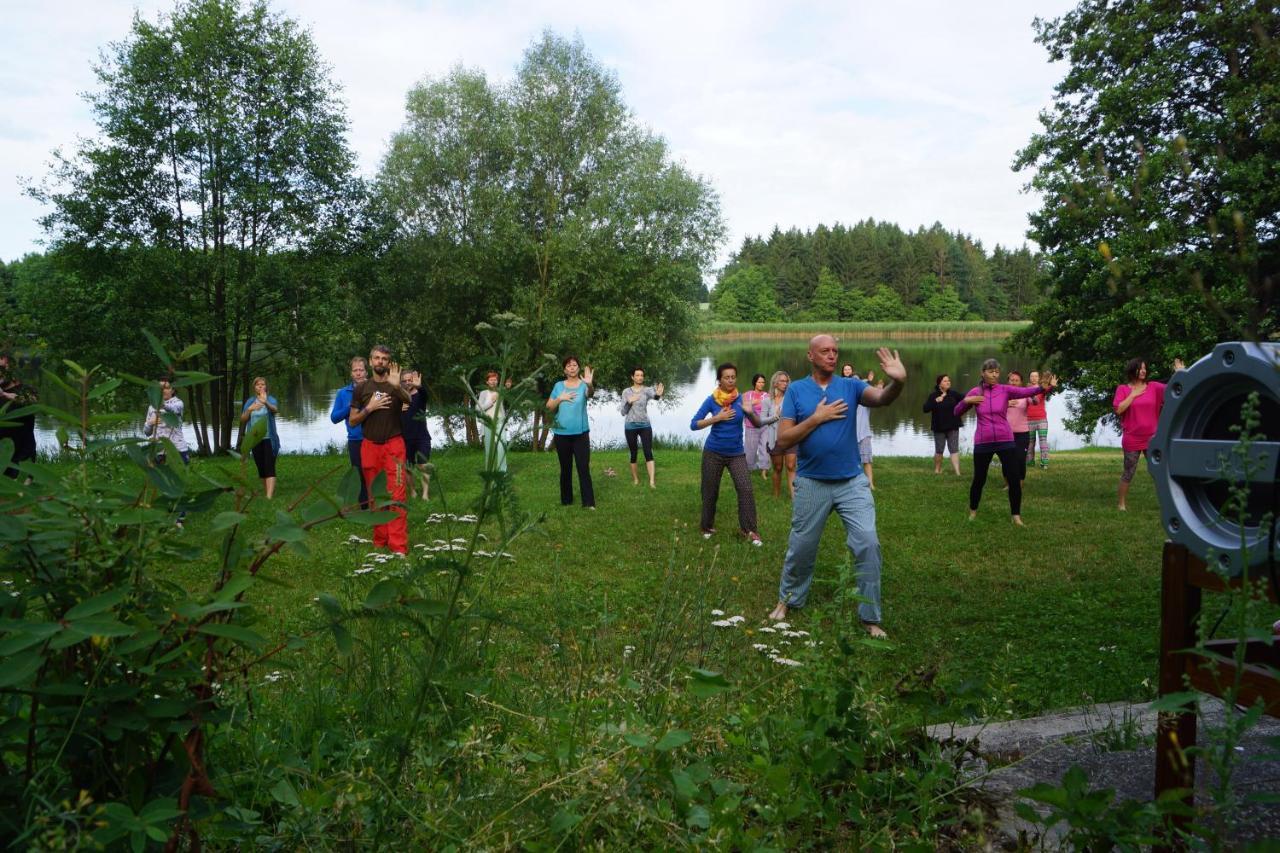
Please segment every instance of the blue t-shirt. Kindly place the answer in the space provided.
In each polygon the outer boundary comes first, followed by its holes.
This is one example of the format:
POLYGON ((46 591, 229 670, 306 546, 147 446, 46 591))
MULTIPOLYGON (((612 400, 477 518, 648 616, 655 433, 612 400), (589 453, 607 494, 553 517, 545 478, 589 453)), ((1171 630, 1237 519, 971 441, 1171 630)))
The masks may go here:
POLYGON ((576 394, 575 400, 560 403, 555 412, 555 422, 553 426, 553 433, 563 435, 575 435, 589 432, 589 422, 587 414, 587 394, 588 386, 585 381, 581 381, 577 388, 568 388, 563 380, 556 382, 548 399, 554 399, 566 391, 576 394))
POLYGON ((798 424, 811 415, 824 397, 829 404, 843 398, 849 408, 844 418, 830 421, 819 426, 798 444, 797 474, 807 478, 821 480, 845 480, 862 473, 856 430, 857 406, 864 389, 868 387, 867 383, 856 377, 833 376, 825 390, 819 387, 812 375, 789 384, 782 404, 781 419, 790 419, 798 424))
MULTIPOLYGON (((709 434, 703 448, 727 456, 744 455, 743 430, 744 415, 742 409, 741 394, 733 400, 734 418, 711 425, 709 434)), ((698 430, 697 422, 711 415, 718 414, 723 408, 709 395, 690 422, 691 430, 698 430)))

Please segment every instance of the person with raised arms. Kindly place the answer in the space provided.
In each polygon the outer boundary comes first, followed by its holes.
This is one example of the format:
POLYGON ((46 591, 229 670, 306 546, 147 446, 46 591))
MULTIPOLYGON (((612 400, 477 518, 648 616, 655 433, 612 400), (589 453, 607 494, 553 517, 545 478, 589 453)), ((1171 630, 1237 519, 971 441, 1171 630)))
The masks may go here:
POLYGON ((588 399, 594 394, 593 369, 589 364, 584 369, 576 355, 568 355, 561 361, 565 377, 554 385, 546 405, 547 410, 554 414, 553 439, 560 466, 560 487, 561 505, 568 506, 573 504, 572 465, 577 469, 583 508, 595 510, 595 498, 590 469, 590 425, 587 410, 588 399))
POLYGON ((651 387, 645 386, 645 371, 637 365, 631 372, 632 385, 623 390, 620 410, 624 417, 624 434, 630 457, 630 469, 634 485, 639 485, 638 468, 638 448, 643 448, 650 489, 656 488, 655 477, 655 465, 652 447, 653 436, 652 427, 647 414, 647 405, 649 401, 662 398, 665 386, 660 382, 651 387))
MULTIPOLYGON (((1120 423, 1122 434, 1123 466, 1118 492, 1118 511, 1126 511, 1128 492, 1141 455, 1146 454, 1151 440, 1154 436, 1164 403, 1165 383, 1149 380, 1147 362, 1140 358, 1133 358, 1126 365, 1124 373, 1125 383, 1117 386, 1113 396, 1113 409, 1120 423)), ((1185 368, 1181 359, 1175 359, 1172 366, 1175 372, 1185 368)))
POLYGON ((883 638, 880 588, 882 561, 876 525, 874 497, 862 468, 856 434, 856 407, 888 406, 900 395, 908 374, 897 352, 882 347, 875 352, 888 383, 879 389, 856 377, 835 376, 840 351, 835 337, 824 334, 810 339, 807 359, 812 365, 811 375, 791 384, 783 401, 777 441, 780 451, 798 445, 797 473, 790 538, 781 573, 778 602, 769 617, 776 621, 786 619, 789 610, 802 608, 807 603, 818 547, 827 519, 833 511, 840 516, 857 573, 858 594, 865 599, 859 606, 859 615, 866 631, 873 637, 883 638))

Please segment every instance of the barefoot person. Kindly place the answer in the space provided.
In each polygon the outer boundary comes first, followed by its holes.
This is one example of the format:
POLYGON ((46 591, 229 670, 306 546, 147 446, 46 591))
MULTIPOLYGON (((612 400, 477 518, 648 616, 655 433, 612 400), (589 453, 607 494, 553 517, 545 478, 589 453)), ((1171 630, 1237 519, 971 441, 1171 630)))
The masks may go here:
MULTIPOLYGON (((1016 472, 1004 468, 1003 472, 1006 483, 1016 474, 1018 480, 1025 483, 1027 466, 1026 457, 1030 442, 1030 432, 1027 408, 1029 398, 1009 399, 1006 415, 1013 433, 1018 465, 1016 472)), ((1024 385, 1021 372, 1016 370, 1009 370, 1008 383, 1016 388, 1024 385)))
POLYGON ((645 374, 643 368, 636 366, 631 373, 632 384, 622 392, 621 412, 624 416, 624 433, 630 456, 630 468, 634 485, 639 485, 637 464, 638 458, 638 445, 643 447, 650 489, 655 488, 655 466, 652 448, 653 432, 647 413, 647 405, 650 400, 659 399, 664 395, 664 385, 660 382, 652 387, 644 386, 645 374))
POLYGON ((937 377, 934 389, 924 402, 923 411, 930 414, 935 446, 934 463, 935 474, 941 474, 944 447, 949 453, 951 466, 956 476, 960 476, 959 453, 959 430, 963 421, 954 414, 954 409, 962 400, 960 394, 953 389, 950 375, 942 374, 937 377))
POLYGON ((350 424, 362 426, 361 468, 369 492, 371 507, 376 508, 373 482, 380 473, 386 474, 386 492, 396 504, 394 520, 374 526, 373 543, 375 548, 387 547, 395 553, 408 554, 407 514, 404 506, 407 496, 406 452, 400 417, 402 405, 411 402, 410 397, 401 384, 400 366, 391 360, 389 347, 378 345, 371 350, 369 361, 373 375, 357 386, 354 392, 349 417, 350 424))
POLYGON ((780 370, 774 373, 770 380, 770 395, 766 410, 775 421, 767 427, 766 447, 771 459, 773 470, 773 497, 779 497, 783 473, 785 469, 790 499, 794 499, 796 471, 797 449, 795 445, 782 449, 776 448, 778 428, 777 422, 781 416, 782 405, 790 380, 789 374, 780 370))
POLYGON ((348 454, 351 466, 360 477, 359 504, 364 509, 368 509, 368 495, 361 468, 361 449, 363 434, 360 426, 352 426, 349 422, 352 396, 356 387, 367 379, 367 363, 365 357, 355 356, 350 361, 350 371, 351 383, 337 391, 330 415, 332 424, 344 424, 347 436, 348 454))
POLYGON ((704 538, 709 538, 716 532, 714 527, 718 495, 724 469, 728 467, 737 495, 739 531, 754 547, 763 545, 758 533, 754 495, 743 442, 743 420, 751 420, 757 427, 761 426, 758 415, 745 408, 736 387, 737 379, 736 365, 724 363, 717 366, 717 387, 694 415, 690 424, 691 430, 711 429, 703 448, 701 471, 701 531, 704 538))
MULTIPOLYGON (((426 422, 426 396, 421 384, 421 375, 417 370, 402 371, 401 385, 410 397, 410 403, 401 405, 401 431, 405 446, 407 471, 412 470, 421 486, 422 497, 424 501, 429 499, 429 482, 430 476, 428 466, 431 454, 431 438, 426 422)), ((409 495, 416 495, 413 480, 408 481, 409 495)))
POLYGON ((884 388, 873 388, 857 377, 834 376, 840 351, 833 335, 819 335, 810 340, 807 358, 813 366, 811 375, 792 384, 784 400, 778 434, 779 448, 798 446, 798 471, 790 536, 779 585, 779 602, 769 616, 775 620, 785 619, 790 609, 804 607, 807 601, 822 532, 832 511, 839 515, 846 531, 846 542, 856 566, 858 594, 867 600, 859 605, 859 615, 866 630, 874 637, 883 637, 880 593, 881 555, 876 528, 874 499, 862 468, 856 438, 856 407, 888 406, 900 395, 907 372, 897 353, 881 347, 876 354, 889 383, 884 388))
MULTIPOLYGON (((1026 464, 1030 467, 1034 464, 1035 446, 1038 437, 1041 470, 1047 470, 1049 461, 1047 405, 1048 393, 1041 393, 1028 399, 1026 412, 1029 432, 1029 440, 1026 455, 1026 464)), ((1040 372, 1032 370, 1029 374, 1029 385, 1036 386, 1040 385, 1040 372)))
POLYGON ((560 488, 561 504, 567 506, 573 503, 572 468, 576 466, 583 508, 595 509, 594 489, 590 471, 590 440, 587 401, 594 394, 593 371, 589 365, 583 369, 577 356, 569 355, 562 362, 565 378, 556 383, 546 404, 547 410, 554 414, 553 439, 560 465, 560 488))
MULTIPOLYGON (((1010 400, 1028 398, 1057 385, 1057 379, 1048 374, 1041 378, 1041 386, 1021 387, 999 383, 1001 369, 997 359, 989 358, 983 362, 981 370, 982 382, 968 392, 954 410, 955 416, 960 417, 972 406, 977 408, 977 424, 974 440, 974 473, 970 489, 969 518, 975 519, 992 458, 999 456, 1004 472, 1016 475, 1020 470, 1021 462, 1007 414, 1010 400)), ((1012 520, 1017 525, 1022 526, 1021 511, 1022 484, 1020 476, 1010 476, 1008 494, 1012 520)))
MULTIPOLYGON (((1121 424, 1124 462, 1118 490, 1118 510, 1127 511, 1127 496, 1140 456, 1147 453, 1148 446, 1155 433, 1164 401, 1165 383, 1149 380, 1147 364, 1143 359, 1133 358, 1125 366, 1126 383, 1118 386, 1113 397, 1113 408, 1121 424)), ((1175 371, 1185 369, 1182 361, 1175 358, 1173 367, 1175 371)))
POLYGON ((254 396, 246 400, 242 406, 241 421, 242 436, 252 429, 257 422, 265 418, 267 422, 267 435, 252 447, 251 451, 258 473, 264 484, 265 496, 270 501, 273 497, 277 481, 276 474, 276 460, 279 454, 280 442, 276 426, 276 415, 278 411, 278 402, 273 396, 269 395, 267 382, 264 377, 256 377, 253 381, 254 396))

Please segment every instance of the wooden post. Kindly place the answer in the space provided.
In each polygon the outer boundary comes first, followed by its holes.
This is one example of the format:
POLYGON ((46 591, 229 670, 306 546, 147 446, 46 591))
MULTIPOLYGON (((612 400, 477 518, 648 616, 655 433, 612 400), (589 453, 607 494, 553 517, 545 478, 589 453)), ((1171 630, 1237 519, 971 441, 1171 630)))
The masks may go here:
MULTIPOLYGON (((1183 678, 1187 670, 1187 658, 1185 651, 1196 645, 1196 623, 1201 607, 1201 590, 1189 582, 1188 564, 1192 557, 1184 546, 1166 542, 1163 549, 1161 607, 1161 630, 1159 676, 1159 692, 1160 696, 1183 691, 1186 687, 1183 678)), ((1187 759, 1184 751, 1195 744, 1197 720, 1194 713, 1161 712, 1158 716, 1156 744, 1155 797, 1174 789, 1185 789, 1183 800, 1189 808, 1194 800, 1194 762, 1187 759)), ((1186 825, 1189 819, 1181 816, 1174 819, 1174 826, 1180 828, 1186 825)))

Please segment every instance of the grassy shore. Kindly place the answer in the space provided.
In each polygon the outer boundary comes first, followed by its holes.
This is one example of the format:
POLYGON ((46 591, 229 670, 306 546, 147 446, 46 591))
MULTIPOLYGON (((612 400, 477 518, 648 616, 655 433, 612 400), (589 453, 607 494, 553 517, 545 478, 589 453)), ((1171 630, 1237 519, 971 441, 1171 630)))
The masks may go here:
MULTIPOLYGON (((878 525, 884 554, 883 601, 891 644, 870 659, 887 680, 916 670, 945 685, 981 679, 1007 714, 1028 715, 1089 701, 1138 700, 1152 697, 1156 662, 1161 535, 1154 489, 1145 475, 1136 480, 1127 515, 1113 509, 1120 451, 1095 450, 1055 454, 1050 470, 1030 472, 1025 490, 1023 530, 1010 525, 1006 497, 993 476, 976 523, 966 521, 968 478, 933 474, 931 459, 876 459, 878 525)), ((513 548, 515 562, 494 580, 494 604, 513 625, 545 625, 547 619, 590 621, 609 613, 611 653, 619 654, 649 632, 667 589, 669 567, 706 576, 706 606, 747 617, 715 666, 734 672, 774 600, 790 519, 790 504, 755 479, 763 549, 750 548, 728 532, 736 528, 733 491, 727 479, 722 487, 717 538, 705 542, 697 535, 699 454, 688 450, 660 454, 657 491, 632 486, 623 451, 595 452, 592 460, 599 510, 558 506, 557 463, 553 454, 512 454, 511 468, 523 507, 547 513, 544 525, 513 548)), ((289 585, 265 592, 268 622, 294 630, 316 592, 370 580, 352 577, 368 549, 343 544, 358 528, 347 526, 318 530, 310 558, 284 553, 274 561, 272 573, 289 585)), ((477 494, 479 457, 469 450, 440 452, 432 501, 411 504, 411 540, 420 543, 442 535, 424 519, 445 506, 463 513, 477 494)), ((834 516, 821 545, 812 606, 794 619, 800 625, 828 624, 836 618, 839 578, 848 556, 834 516)), ((282 457, 276 507, 288 502, 323 472, 344 466, 340 457, 282 457)), ((545 635, 513 630, 500 641, 520 659, 543 643, 545 635)), ((253 518, 265 530, 275 514, 261 501, 253 518)), ((196 517, 188 524, 188 536, 206 537, 205 521, 196 517)), ((206 569, 193 564, 175 571, 194 580, 206 569)))
POLYGON ((901 340, 973 340, 1005 337, 1029 325, 1028 321, 961 321, 836 323, 814 322, 792 323, 749 323, 706 321, 703 326, 705 337, 722 340, 806 339, 818 333, 830 333, 846 340, 896 339, 901 340))

